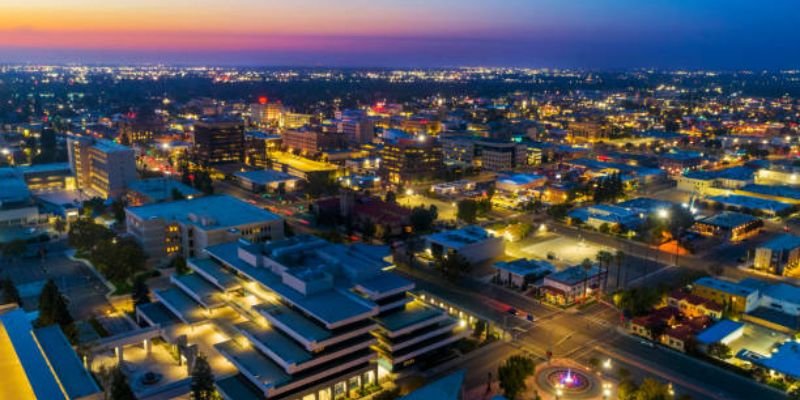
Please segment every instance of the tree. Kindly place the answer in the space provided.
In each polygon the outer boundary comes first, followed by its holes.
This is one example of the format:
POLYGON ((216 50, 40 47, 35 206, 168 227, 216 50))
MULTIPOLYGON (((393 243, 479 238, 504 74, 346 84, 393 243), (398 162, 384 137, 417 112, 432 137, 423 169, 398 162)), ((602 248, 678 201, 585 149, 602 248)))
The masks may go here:
POLYGON ((7 243, 2 246, 2 252, 5 257, 10 258, 15 258, 20 256, 24 254, 26 249, 27 245, 25 241, 21 239, 16 239, 7 243))
POLYGON ((448 278, 448 279, 455 280, 471 271, 472 267, 471 263, 463 256, 457 253, 451 253, 443 256, 439 261, 439 266, 442 274, 448 278))
POLYGON ((416 206, 412 211, 410 215, 409 220, 415 232, 424 232, 430 230, 436 218, 437 211, 434 205, 427 209, 423 206, 416 206))
POLYGON ((307 181, 306 191, 310 197, 315 198, 333 193, 337 186, 335 182, 331 179, 329 175, 320 173, 309 174, 307 181))
POLYGON ((210 366, 205 356, 199 355, 195 360, 191 375, 191 386, 192 398, 195 400, 211 400, 215 398, 216 392, 214 384, 214 376, 210 366))
POLYGON ((636 392, 635 399, 638 400, 667 400, 673 398, 670 394, 668 385, 662 384, 662 383, 651 378, 645 378, 636 392))
POLYGON ((614 260, 616 264, 617 268, 616 281, 616 288, 619 289, 621 284, 622 267, 625 257, 625 253, 618 249, 614 254, 614 260))
POLYGON ((176 188, 172 188, 171 192, 171 196, 172 200, 176 201, 179 200, 183 200, 186 198, 185 197, 182 192, 178 189, 176 188))
POLYGON ((55 219, 54 224, 54 230, 59 233, 63 233, 66 231, 67 227, 66 223, 63 218, 59 217, 55 219))
POLYGON ((83 202, 83 215, 88 217, 103 211, 105 207, 105 200, 100 197, 93 197, 83 202))
POLYGON ((376 233, 377 229, 375 224, 371 220, 367 219, 362 225, 361 230, 363 235, 365 239, 369 239, 373 238, 376 233))
POLYGON ((125 203, 121 200, 118 199, 113 201, 111 205, 111 209, 115 220, 118 224, 124 222, 125 218, 125 203))
POLYGON ((710 356, 723 360, 731 359, 732 355, 732 352, 729 346, 720 342, 716 342, 709 345, 707 351, 710 356))
POLYGON ((140 277, 135 280, 132 288, 132 292, 131 296, 135 306, 146 304, 151 302, 150 295, 150 290, 143 277, 140 277))
POLYGON ((14 283, 10 278, 6 277, 0 283, 0 290, 2 290, 2 297, 0 301, 0 304, 4 304, 15 303, 21 306, 22 305, 22 301, 18 291, 14 283))
POLYGON ((585 302, 588 290, 588 280, 589 282, 588 276, 593 266, 593 264, 591 260, 587 258, 586 257, 581 264, 582 269, 583 267, 584 275, 584 283, 583 298, 585 302))
POLYGON ((390 190, 385 194, 384 201, 388 203, 396 203, 396 194, 395 192, 390 190))
POLYGON ((498 368, 498 377, 500 386, 503 390, 506 397, 513 400, 520 394, 526 390, 526 385, 525 380, 534 373, 535 367, 534 361, 528 357, 517 355, 511 357, 505 361, 505 363, 498 368))
POLYGON ((53 280, 49 279, 43 287, 39 300, 39 316, 36 323, 38 327, 43 327, 55 324, 59 325, 68 337, 73 337, 74 333, 73 324, 74 320, 69 311, 67 301, 61 293, 53 280))
POLYGON ((127 378, 120 368, 118 367, 112 371, 110 379, 109 400, 135 400, 136 398, 128 382, 127 378))
POLYGON ((189 269, 186 260, 183 256, 179 255, 172 260, 172 266, 177 274, 181 275, 185 274, 189 272, 189 269))
POLYGON ((487 324, 484 320, 480 319, 476 321, 474 329, 472 334, 475 338, 480 339, 482 338, 483 334, 487 329, 487 324))
POLYGON ((103 241, 112 239, 115 235, 112 231, 101 225, 94 223, 91 219, 81 218, 70 225, 68 241, 71 246, 82 252, 87 252, 94 248, 99 243, 103 241))
POLYGON ((478 205, 476 201, 469 199, 458 201, 457 206, 457 218, 465 222, 470 224, 475 222, 477 218, 478 209, 478 205))
MULTIPOLYGON (((609 267, 614 259, 614 255, 610 252, 605 250, 600 250, 596 255, 596 259, 601 269, 605 271, 605 278, 607 281, 609 267)), ((604 280, 602 287, 604 291, 606 288, 606 282, 604 280)))

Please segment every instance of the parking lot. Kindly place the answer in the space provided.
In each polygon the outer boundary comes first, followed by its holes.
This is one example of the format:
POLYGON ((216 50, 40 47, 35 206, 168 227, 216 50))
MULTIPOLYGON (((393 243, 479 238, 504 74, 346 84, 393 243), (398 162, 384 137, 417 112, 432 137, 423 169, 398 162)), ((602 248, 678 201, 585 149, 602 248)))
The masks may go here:
POLYGON ((11 277, 17 287, 23 302, 23 308, 27 311, 35 311, 38 306, 38 298, 44 285, 48 279, 53 279, 61 291, 69 301, 70 311, 76 320, 84 319, 105 313, 110 307, 105 296, 108 290, 104 285, 85 264, 69 259, 62 251, 50 253, 45 259, 38 257, 28 257, 8 263, 0 268, 0 276, 11 277))

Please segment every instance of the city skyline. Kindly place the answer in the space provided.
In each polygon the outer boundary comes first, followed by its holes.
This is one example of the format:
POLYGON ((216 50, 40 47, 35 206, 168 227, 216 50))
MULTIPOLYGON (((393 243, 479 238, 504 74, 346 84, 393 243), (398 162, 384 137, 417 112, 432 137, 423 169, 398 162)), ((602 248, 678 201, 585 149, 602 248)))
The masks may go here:
POLYGON ((240 0, 219 4, 210 1, 192 2, 120 1, 108 6, 93 0, 82 0, 65 5, 47 0, 29 2, 11 1, 0 17, 0 57, 1 62, 120 64, 133 63, 379 67, 506 66, 610 69, 629 68, 787 69, 800 63, 796 30, 791 26, 792 1, 776 1, 766 7, 744 1, 677 2, 658 1, 645 4, 624 0, 559 2, 547 1, 489 3, 476 1, 452 1, 388 3, 354 0, 332 4, 315 0, 278 4, 240 0))

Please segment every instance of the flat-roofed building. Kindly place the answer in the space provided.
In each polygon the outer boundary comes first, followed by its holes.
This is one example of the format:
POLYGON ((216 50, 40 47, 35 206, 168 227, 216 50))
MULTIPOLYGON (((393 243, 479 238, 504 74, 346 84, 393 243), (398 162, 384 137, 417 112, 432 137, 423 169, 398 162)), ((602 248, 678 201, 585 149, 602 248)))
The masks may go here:
POLYGON ((70 165, 76 177, 76 183, 78 189, 103 198, 119 197, 123 195, 129 184, 137 179, 134 150, 129 147, 124 146, 109 140, 84 137, 68 139, 68 152, 70 165))
POLYGON ((501 256, 504 252, 504 242, 502 238, 493 236, 485 229, 476 225, 472 225, 459 229, 445 231, 424 236, 426 248, 435 259, 439 259, 450 254, 458 254, 462 256, 470 263, 477 263, 501 256))
POLYGON ((0 374, 2 381, 0 388, 0 399, 25 400, 44 399, 53 400, 99 400, 104 398, 104 393, 98 386, 91 374, 86 370, 80 359, 59 327, 55 325, 34 329, 24 311, 14 305, 0 306, 0 353, 2 357, 0 364, 0 374))
POLYGON ((23 176, 16 168, 2 168, 0 171, 0 203, 0 227, 13 227, 37 225, 41 222, 41 216, 23 176))
POLYGON ((755 249, 754 268, 757 270, 773 274, 780 275, 788 274, 800 264, 800 237, 793 235, 785 234, 779 236, 760 245, 755 249))
POLYGON ((234 172, 234 178, 238 185, 247 190, 258 193, 263 192, 291 192, 298 188, 301 179, 287 173, 271 170, 256 170, 258 171, 234 172))
POLYGON ((561 305, 570 305, 582 301, 596 294, 598 290, 601 290, 607 276, 608 272, 594 264, 588 269, 578 265, 563 270, 546 276, 541 287, 545 300, 551 303, 561 305))
MULTIPOLYGON (((239 372, 217 381, 217 388, 225 398, 277 398, 291 400, 313 398, 330 400, 350 396, 365 386, 376 383, 387 374, 413 362, 419 357, 458 341, 470 332, 465 323, 441 310, 417 300, 407 292, 414 289, 414 283, 389 271, 388 248, 361 244, 346 245, 334 244, 313 236, 301 235, 296 237, 256 244, 243 241, 222 244, 206 249, 208 258, 192 258, 187 262, 192 274, 172 278, 172 288, 155 292, 158 301, 184 325, 199 326, 211 323, 219 333, 210 349, 212 359, 222 358, 239 372)), ((137 308, 137 315, 144 321, 158 321, 157 311, 151 304, 137 308)), ((187 338, 190 345, 195 340, 190 333, 187 338)))
POLYGON ((413 139, 402 139, 388 141, 380 152, 381 158, 379 173, 382 178, 393 184, 400 184, 430 180, 437 176, 444 169, 441 146, 437 140, 423 135, 413 139))
POLYGON ((718 214, 699 220, 693 225, 692 229, 702 235, 709 236, 721 237, 731 241, 737 241, 757 235, 763 228, 764 224, 762 220, 751 215, 728 211, 725 211, 718 214))
POLYGON ((742 313, 749 312, 758 307, 759 301, 759 290, 733 282, 710 277, 703 277, 693 283, 692 293, 722 305, 724 309, 729 310, 735 313, 742 313))
POLYGON ((214 118, 209 118, 195 123, 192 138, 193 147, 192 152, 195 160, 199 165, 208 166, 235 163, 242 163, 244 159, 244 126, 242 121, 230 119, 214 118))
POLYGON ((256 242, 284 238, 284 224, 283 219, 272 213, 227 195, 215 195, 190 199, 131 207, 126 208, 127 230, 142 246, 150 263, 166 264, 179 254, 187 258, 201 256, 203 248, 243 238, 256 242))
POLYGON ((183 198, 192 198, 202 196, 203 193, 174 179, 163 177, 152 178, 144 179, 133 182, 129 185, 126 197, 130 206, 136 206, 145 204, 176 200, 183 198))

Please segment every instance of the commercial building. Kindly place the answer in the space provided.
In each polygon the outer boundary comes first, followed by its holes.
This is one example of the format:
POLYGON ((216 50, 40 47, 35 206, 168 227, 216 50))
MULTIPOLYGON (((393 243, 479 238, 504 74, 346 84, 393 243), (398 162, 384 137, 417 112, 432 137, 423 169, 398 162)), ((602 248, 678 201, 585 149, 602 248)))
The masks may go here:
POLYGON ((260 208, 226 195, 216 195, 176 201, 150 204, 126 208, 127 232, 135 238, 141 245, 150 263, 166 264, 178 254, 186 258, 202 257, 202 250, 210 246, 243 238, 256 242, 284 238, 284 221, 278 216, 260 208))
POLYGON ((126 196, 129 206, 136 206, 145 204, 176 200, 175 197, 192 198, 201 196, 203 193, 174 179, 163 177, 158 177, 139 180, 131 183, 128 188, 126 196))
POLYGON ((789 275, 800 263, 800 237, 788 234, 784 234, 762 244, 757 247, 755 251, 754 264, 754 269, 776 275, 789 275))
POLYGON ((718 214, 699 220, 693 225, 692 229, 701 234, 707 236, 721 237, 731 241, 737 241, 757 235, 762 229, 764 225, 762 220, 751 215, 728 211, 725 211, 718 214))
POLYGON ((34 329, 27 314, 15 305, 0 306, 0 352, 2 359, 0 366, 0 374, 2 382, 0 386, 0 399, 27 400, 44 399, 53 400, 100 400, 104 398, 104 394, 88 371, 84 368, 83 364, 65 336, 57 325, 34 329))
POLYGON ((254 171, 238 172, 234 173, 234 179, 238 185, 247 190, 258 193, 265 192, 290 192, 297 189, 301 179, 287 173, 271 170, 258 170, 254 171))
POLYGON ((280 151, 282 141, 280 135, 267 133, 259 131, 247 131, 244 136, 245 156, 245 164, 253 167, 265 169, 271 165, 270 158, 270 154, 275 152, 280 151))
POLYGON ((458 254, 462 256, 469 262, 474 264, 501 256, 504 252, 504 242, 502 238, 490 235, 488 231, 481 227, 476 225, 472 225, 460 229, 444 231, 424 236, 426 249, 434 259, 440 259, 445 256, 453 254, 458 254))
POLYGON ((492 264, 496 274, 496 279, 498 283, 522 287, 526 284, 530 284, 556 271, 555 267, 551 263, 542 260, 524 259, 517 259, 512 261, 503 261, 492 264))
MULTIPOLYGON (((176 331, 189 324, 199 331, 210 325, 216 333, 211 344, 207 338, 188 329, 187 342, 206 346, 211 358, 224 360, 223 364, 232 364, 237 373, 218 379, 217 388, 225 399, 258 398, 296 400, 312 398, 326 400, 348 397, 426 354, 456 342, 469 333, 466 323, 407 294, 415 288, 413 283, 389 271, 388 248, 361 244, 348 245, 334 244, 312 236, 301 236, 254 245, 243 241, 214 246, 207 249, 208 258, 188 260, 193 273, 173 279, 174 288, 155 292, 160 304, 181 321, 176 331)), ((150 306, 138 308, 139 317, 146 321, 156 320, 150 306)))
POLYGON ((385 143, 380 153, 381 161, 379 172, 382 178, 393 184, 401 184, 429 180, 440 174, 444 168, 441 146, 437 140, 420 135, 417 139, 400 139, 385 143))
POLYGON ((711 196, 706 199, 713 203, 719 203, 727 209, 735 209, 745 211, 757 211, 770 216, 783 215, 787 215, 792 212, 795 208, 793 204, 767 199, 756 197, 735 194, 733 195, 727 195, 711 196))
POLYGON ((456 137, 441 138, 444 160, 450 162, 458 162, 488 171, 504 171, 526 166, 528 162, 528 145, 511 141, 496 140, 474 137, 456 136, 456 137))
POLYGON ((137 179, 134 150, 130 148, 105 139, 97 139, 85 137, 77 137, 68 139, 68 153, 70 166, 76 178, 77 189, 104 198, 118 197, 123 195, 130 184, 137 179))
POLYGON ((2 168, 0 171, 0 204, 0 227, 15 227, 36 225, 40 223, 40 215, 38 206, 35 204, 30 191, 21 173, 14 168, 2 168))
POLYGON ((218 119, 207 118, 195 123, 192 135, 192 151, 194 159, 199 165, 206 166, 234 163, 242 163, 244 159, 244 123, 238 120, 216 118, 218 119))
POLYGON ((598 290, 601 290, 603 285, 606 280, 608 272, 594 265, 587 269, 580 265, 567 268, 561 271, 546 276, 540 289, 546 301, 559 305, 571 305, 584 300, 596 294, 598 290))
POLYGON ((693 171, 685 173, 677 179, 677 189, 683 191, 701 194, 717 194, 714 192, 710 192, 709 189, 738 189, 754 182, 754 170, 747 167, 733 167, 727 169, 703 171, 693 171))
POLYGON ((693 283, 692 293, 706 299, 711 300, 722 306, 727 310, 739 314, 753 311, 759 304, 759 290, 754 288, 741 285, 737 283, 709 277, 703 277, 693 283))
POLYGON ((524 173, 516 173, 514 174, 502 174, 498 176, 496 183, 496 189, 502 191, 512 193, 518 193, 544 186, 547 182, 547 178, 541 175, 524 173))

